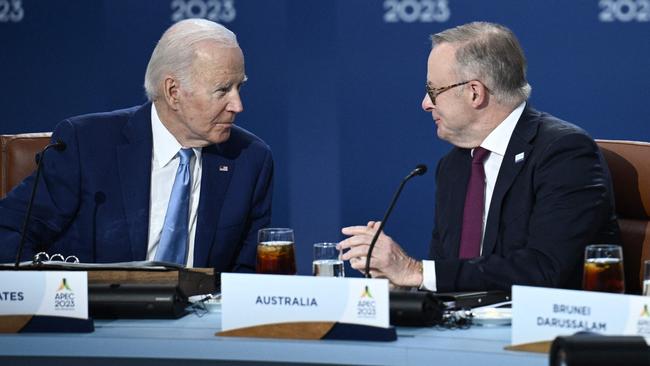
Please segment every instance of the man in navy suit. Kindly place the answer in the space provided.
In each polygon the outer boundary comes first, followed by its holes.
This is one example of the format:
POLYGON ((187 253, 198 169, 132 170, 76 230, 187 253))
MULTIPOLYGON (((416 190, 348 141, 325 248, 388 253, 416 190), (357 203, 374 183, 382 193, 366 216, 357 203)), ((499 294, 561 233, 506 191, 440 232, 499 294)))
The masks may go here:
MULTIPOLYGON (((273 162, 269 147, 256 136, 234 124, 235 116, 243 110, 239 92, 246 79, 242 52, 233 33, 222 26, 206 20, 192 19, 176 23, 164 33, 153 52, 145 76, 145 88, 149 101, 144 105, 122 110, 74 117, 61 122, 54 131, 51 141, 62 141, 67 146, 63 151, 47 150, 40 184, 36 196, 23 259, 28 260, 38 251, 77 256, 82 262, 112 262, 150 260, 162 260, 195 267, 212 267, 219 271, 255 271, 256 231, 270 224, 273 162), (182 188, 177 192, 176 181, 182 188)), ((7 263, 14 260, 25 210, 34 179, 33 174, 0 201, 0 260, 7 263)))
MULTIPOLYGON (((419 261, 409 257, 393 239, 381 232, 372 256, 371 269, 372 277, 386 277, 396 286, 413 286, 435 291, 510 289, 512 284, 575 288, 580 286, 584 248, 589 243, 618 243, 618 228, 614 212, 611 183, 606 165, 593 139, 579 127, 533 109, 527 102, 531 89, 525 77, 525 57, 514 34, 508 28, 495 24, 476 22, 449 29, 433 36, 433 47, 428 60, 427 93, 422 103, 423 109, 431 114, 436 124, 438 136, 454 145, 451 151, 439 161, 436 173, 435 221, 430 250, 430 260, 419 261)), ((343 233, 351 236, 339 244, 340 249, 349 249, 343 256, 356 269, 363 271, 370 241, 379 224, 371 221, 367 225, 343 228, 343 233)))

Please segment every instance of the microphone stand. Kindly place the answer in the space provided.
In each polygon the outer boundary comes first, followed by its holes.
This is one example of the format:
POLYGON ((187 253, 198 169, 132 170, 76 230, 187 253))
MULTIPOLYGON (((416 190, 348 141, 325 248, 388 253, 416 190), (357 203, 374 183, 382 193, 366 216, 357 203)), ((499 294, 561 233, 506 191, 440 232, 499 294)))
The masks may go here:
POLYGON ((375 234, 370 244, 367 255, 366 259, 365 270, 365 278, 371 278, 370 273, 370 266, 371 256, 378 238, 384 227, 388 218, 392 211, 400 195, 402 190, 408 180, 417 175, 422 175, 426 173, 427 169, 426 165, 420 164, 402 180, 397 190, 394 194, 391 201, 390 205, 385 213, 383 218, 378 229, 375 234))
POLYGON ((59 151, 64 151, 67 145, 63 142, 58 140, 54 143, 48 144, 40 153, 36 155, 37 164, 36 173, 29 202, 27 208, 26 215, 22 225, 21 236, 15 262, 15 268, 19 268, 20 261, 26 238, 27 228, 30 220, 33 203, 42 169, 43 162, 45 157, 45 152, 52 147, 59 151))

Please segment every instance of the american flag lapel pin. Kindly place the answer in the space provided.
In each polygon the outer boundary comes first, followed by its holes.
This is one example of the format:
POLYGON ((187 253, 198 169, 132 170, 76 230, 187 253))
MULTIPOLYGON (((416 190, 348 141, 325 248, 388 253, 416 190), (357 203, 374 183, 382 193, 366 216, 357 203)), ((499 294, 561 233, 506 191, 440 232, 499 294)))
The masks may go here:
POLYGON ((524 160, 525 155, 524 152, 522 152, 518 154, 515 157, 515 163, 518 163, 524 160))
POLYGON ((220 165, 219 167, 219 171, 222 172, 227 172, 229 171, 229 167, 226 165, 220 165))

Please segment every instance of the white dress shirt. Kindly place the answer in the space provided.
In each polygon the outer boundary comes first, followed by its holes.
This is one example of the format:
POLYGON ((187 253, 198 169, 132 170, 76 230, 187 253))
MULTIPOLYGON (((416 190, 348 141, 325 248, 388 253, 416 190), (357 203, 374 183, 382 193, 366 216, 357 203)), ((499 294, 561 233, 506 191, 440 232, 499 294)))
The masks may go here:
MULTIPOLYGON (((180 160, 178 152, 182 147, 176 139, 167 129, 160 120, 154 104, 152 104, 151 115, 151 121, 153 142, 151 172, 149 227, 147 260, 154 260, 159 243, 172 188, 180 160)), ((186 266, 193 267, 194 244, 197 220, 197 211, 200 193, 202 165, 201 154, 201 148, 193 148, 195 157, 191 158, 190 167, 192 174, 189 216, 189 235, 188 252, 186 266)))
MULTIPOLYGON (((511 137, 516 125, 524 110, 526 102, 523 102, 508 115, 485 139, 480 146, 491 152, 488 157, 484 162, 485 182, 486 187, 483 217, 483 227, 482 234, 484 236, 490 204, 500 168, 502 162, 511 137)), ((423 284, 419 287, 425 289, 436 292, 437 288, 435 269, 435 261, 429 260, 423 260, 423 284)), ((481 242, 481 255, 482 253, 482 244, 483 236, 481 242)), ((472 149, 471 153, 473 157, 474 150, 472 149)))

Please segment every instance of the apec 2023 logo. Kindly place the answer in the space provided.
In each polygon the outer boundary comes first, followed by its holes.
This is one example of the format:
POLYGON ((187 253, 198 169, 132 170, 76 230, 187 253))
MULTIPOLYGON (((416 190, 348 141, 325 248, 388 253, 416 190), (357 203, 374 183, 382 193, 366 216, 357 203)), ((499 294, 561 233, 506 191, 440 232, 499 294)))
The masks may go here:
POLYGON ((374 298, 369 289, 369 285, 365 285, 357 304, 357 316, 360 318, 368 318, 375 319, 377 314, 376 307, 376 302, 374 298))
POLYGON ((55 310, 75 310, 75 294, 73 290, 67 282, 66 278, 62 278, 61 284, 59 286, 56 292, 54 299, 55 310))

